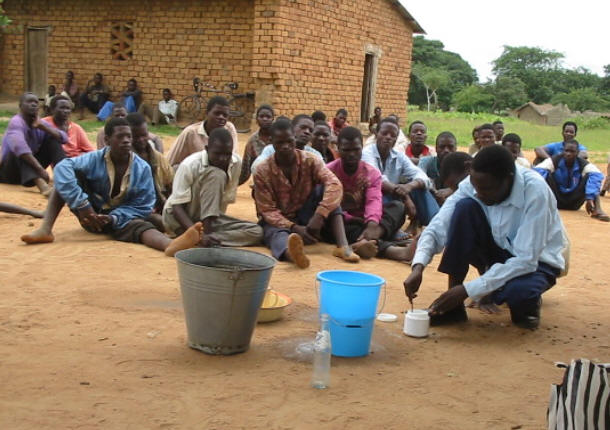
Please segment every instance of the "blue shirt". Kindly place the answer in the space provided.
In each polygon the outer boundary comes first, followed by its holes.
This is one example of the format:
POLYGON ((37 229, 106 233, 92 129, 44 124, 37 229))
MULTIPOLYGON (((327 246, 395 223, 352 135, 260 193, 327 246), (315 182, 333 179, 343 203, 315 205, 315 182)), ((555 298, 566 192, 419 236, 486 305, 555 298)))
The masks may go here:
MULTIPOLYGON (((553 156, 558 154, 563 153, 564 147, 564 142, 563 141, 559 142, 550 143, 544 146, 545 151, 552 157, 553 156)), ((586 147, 581 144, 579 144, 579 152, 582 151, 586 151, 587 149, 586 147)))
POLYGON ((383 164, 376 144, 371 144, 364 148, 362 154, 362 160, 375 167, 381 172, 383 180, 394 184, 404 184, 412 181, 416 179, 420 179, 425 183, 427 188, 431 188, 432 184, 427 175, 419 168, 404 154, 392 149, 383 164))
POLYGON ((421 158, 417 166, 433 181, 434 185, 438 188, 442 188, 443 184, 440 183, 440 176, 438 158, 438 155, 426 156, 421 158))
POLYGON ((533 168, 546 179, 551 173, 559 189, 562 194, 569 194, 577 188, 584 175, 588 175, 585 187, 586 200, 594 200, 600 193, 601 186, 604 176, 594 164, 589 163, 581 170, 579 163, 575 161, 571 171, 567 166, 564 158, 560 158, 556 170, 551 158, 545 160, 533 168))
POLYGON ((464 198, 472 198, 480 204, 489 223, 496 244, 514 255, 503 263, 495 263, 479 278, 463 283, 469 296, 477 299, 504 286, 506 282, 516 277, 534 272, 541 261, 563 271, 565 264, 562 252, 567 242, 557 208, 556 200, 548 186, 541 176, 532 170, 516 167, 515 179, 509 197, 499 204, 487 206, 477 198, 475 190, 468 177, 461 182, 457 191, 449 197, 421 235, 412 264, 428 265, 434 255, 442 251, 447 241, 447 234, 456 203, 464 198))
POLYGON ((69 207, 74 210, 91 205, 96 212, 110 215, 113 221, 112 226, 116 229, 121 229, 134 218, 147 218, 152 211, 156 200, 155 189, 150 167, 144 160, 132 153, 129 166, 124 175, 119 194, 113 198, 110 196, 114 179, 114 166, 110 158, 110 148, 106 147, 101 150, 90 152, 74 158, 66 158, 56 165, 54 169, 54 176, 55 188, 69 207))

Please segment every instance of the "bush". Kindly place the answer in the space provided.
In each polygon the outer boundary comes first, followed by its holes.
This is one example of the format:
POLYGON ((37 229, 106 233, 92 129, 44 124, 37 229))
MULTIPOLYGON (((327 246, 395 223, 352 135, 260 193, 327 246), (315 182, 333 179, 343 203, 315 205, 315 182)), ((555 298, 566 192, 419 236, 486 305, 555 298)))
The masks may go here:
POLYGON ((581 117, 577 117, 569 120, 574 122, 578 125, 579 129, 610 129, 610 118, 604 117, 595 117, 591 118, 581 117))

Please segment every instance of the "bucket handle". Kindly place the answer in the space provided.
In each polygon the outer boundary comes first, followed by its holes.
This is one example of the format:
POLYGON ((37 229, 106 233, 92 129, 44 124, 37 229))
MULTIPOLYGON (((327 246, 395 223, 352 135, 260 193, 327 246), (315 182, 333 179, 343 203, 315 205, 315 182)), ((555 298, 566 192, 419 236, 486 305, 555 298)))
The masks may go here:
MULTIPOLYGON (((376 317, 382 312, 385 306, 387 297, 387 291, 386 284, 388 284, 384 281, 382 286, 383 292, 383 301, 381 305, 381 310, 380 308, 378 312, 376 312, 376 317)), ((320 281, 316 278, 314 281, 314 289, 316 294, 316 298, 319 305, 320 303, 319 291, 320 285, 320 281)))

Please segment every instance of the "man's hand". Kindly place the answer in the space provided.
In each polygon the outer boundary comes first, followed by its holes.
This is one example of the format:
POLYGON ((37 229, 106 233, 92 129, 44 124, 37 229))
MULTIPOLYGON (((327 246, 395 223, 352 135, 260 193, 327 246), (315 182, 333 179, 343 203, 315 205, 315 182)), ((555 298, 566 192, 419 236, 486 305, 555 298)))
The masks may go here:
POLYGON ((358 242, 363 239, 368 240, 378 240, 382 236, 384 232, 383 228, 376 222, 371 221, 367 223, 366 227, 362 233, 357 239, 358 242))
POLYGON ((441 315, 451 310, 464 303, 464 302, 468 295, 463 285, 458 285, 451 288, 441 295, 433 302, 429 308, 429 313, 431 316, 436 315, 441 315))
POLYGON ((40 166, 40 170, 38 172, 39 175, 41 179, 42 179, 48 184, 50 181, 50 177, 48 173, 45 169, 40 166))
POLYGON ((395 187, 394 192, 395 196, 399 197, 401 200, 405 200, 409 198, 409 194, 413 189, 413 185, 412 187, 413 182, 411 182, 407 184, 400 184, 395 187))
POLYGON ((585 206, 587 214, 592 214, 595 210, 596 207, 595 202, 594 200, 586 200, 586 202, 585 206))
POLYGON ((79 210, 78 209, 77 214, 80 224, 87 229, 96 232, 101 232, 103 227, 106 224, 103 217, 101 220, 91 206, 87 207, 79 210))
POLYGON ((306 227, 308 233, 316 238, 320 238, 320 232, 325 222, 325 218, 319 214, 315 213, 308 223, 306 227))
POLYGON ((308 244, 313 244, 318 242, 317 238, 311 235, 309 232, 307 227, 294 224, 291 229, 291 232, 299 234, 302 238, 305 244, 310 245, 308 244))
POLYGON ((411 273, 404 282, 405 293, 411 303, 412 303, 413 299, 417 297, 417 293, 421 284, 423 278, 423 274, 424 266, 421 264, 416 264, 412 269, 411 273))
POLYGON ((215 237, 213 233, 209 233, 211 234, 203 234, 201 239, 199 245, 204 248, 212 247, 221 245, 221 243, 219 239, 215 237))
POLYGON ((440 203, 444 203, 444 202, 447 198, 453 194, 453 190, 449 188, 445 188, 435 191, 435 197, 440 203))
POLYGON ((408 195, 404 201, 406 214, 409 219, 415 219, 417 212, 416 207, 413 202, 409 196, 408 195))

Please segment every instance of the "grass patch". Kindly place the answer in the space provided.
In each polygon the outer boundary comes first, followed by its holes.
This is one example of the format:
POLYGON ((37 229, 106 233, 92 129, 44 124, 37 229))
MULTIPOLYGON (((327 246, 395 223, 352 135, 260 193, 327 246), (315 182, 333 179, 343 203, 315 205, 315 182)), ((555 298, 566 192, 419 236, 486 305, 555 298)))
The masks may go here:
MULTIPOLYGON (((511 117, 501 117, 489 114, 473 114, 458 112, 432 112, 420 111, 411 109, 408 114, 408 121, 420 120, 424 122, 428 128, 428 143, 434 146, 434 141, 437 135, 444 131, 450 131, 456 136, 459 146, 466 147, 472 143, 471 133, 473 128, 487 122, 491 123, 499 118, 504 124, 505 133, 517 133, 522 139, 524 149, 532 149, 551 142, 561 141, 561 126, 551 126, 537 125, 511 117)), ((608 151, 610 147, 610 129, 579 127, 577 138, 579 142, 587 147, 589 151, 608 151)))
POLYGON ((6 110, 0 110, 0 117, 6 117, 11 118, 17 113, 12 111, 6 110))
POLYGON ((5 120, 0 120, 0 135, 3 135, 5 132, 9 121, 5 120))

